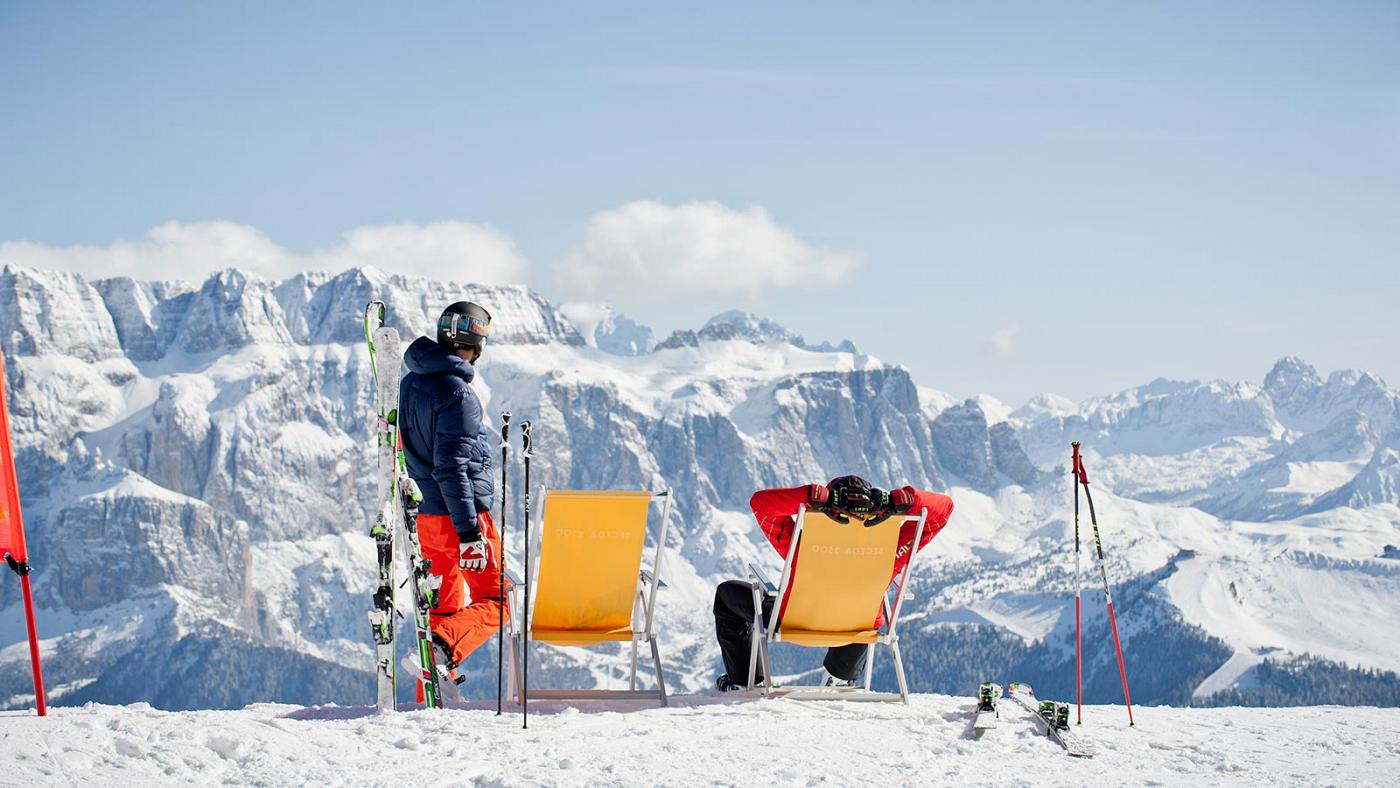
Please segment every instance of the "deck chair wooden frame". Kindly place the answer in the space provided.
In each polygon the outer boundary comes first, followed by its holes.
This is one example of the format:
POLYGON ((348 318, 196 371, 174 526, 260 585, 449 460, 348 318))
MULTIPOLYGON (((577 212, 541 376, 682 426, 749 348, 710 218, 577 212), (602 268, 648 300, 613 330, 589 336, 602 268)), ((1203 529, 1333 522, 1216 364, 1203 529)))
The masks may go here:
MULTIPOLYGON (((530 546, 533 579, 528 586, 529 598, 525 599, 527 587, 519 581, 511 582, 512 609, 522 611, 522 616, 511 616, 511 684, 517 704, 527 694, 522 686, 519 662, 532 642, 543 642, 558 646, 584 647, 606 642, 631 641, 630 677, 628 690, 564 689, 528 689, 528 700, 653 700, 667 706, 667 697, 655 628, 655 605, 658 590, 667 586, 660 578, 669 524, 672 492, 669 488, 663 492, 543 490, 530 546), (594 616, 627 621, 627 627, 614 627, 607 631, 559 628, 544 630, 537 628, 534 611, 543 595, 555 607, 560 592, 568 590, 541 584, 561 582, 544 573, 551 528, 569 528, 569 518, 557 516, 550 520, 550 502, 585 501, 601 502, 627 500, 646 502, 641 511, 640 536, 641 545, 637 553, 637 565, 626 571, 635 578, 635 593, 631 594, 630 611, 615 609, 590 611, 594 616), (639 647, 642 642, 650 647, 657 688, 653 690, 638 690, 639 647), (657 528, 655 549, 650 570, 643 566, 647 525, 651 504, 657 502, 662 506, 657 528)), ((564 536, 561 531, 555 538, 579 538, 577 531, 564 536)), ((550 614, 557 620, 557 609, 550 614)), ((613 601, 620 602, 614 593, 613 601)))
MULTIPOLYGON (((757 665, 761 664, 768 679, 763 688, 764 696, 819 700, 900 701, 907 705, 909 694, 898 638, 897 626, 902 605, 906 598, 905 585, 913 566, 926 523, 927 511, 890 518, 874 528, 892 528, 894 549, 884 570, 886 579, 896 559, 900 543, 898 533, 906 522, 917 522, 909 558, 899 575, 883 584, 883 590, 869 596, 869 611, 883 610, 885 623, 883 629, 872 629, 866 632, 827 632, 812 628, 785 638, 782 616, 792 605, 793 568, 804 551, 822 550, 831 546, 803 539, 807 518, 817 516, 828 519, 825 514, 810 512, 802 505, 795 516, 795 526, 779 584, 774 587, 757 564, 749 564, 755 613, 747 689, 754 691, 757 665), (847 687, 777 687, 769 653, 770 644, 776 642, 795 642, 802 646, 823 647, 863 641, 869 644, 862 685, 847 687), (871 686, 877 645, 887 645, 892 655, 899 691, 895 693, 873 692, 871 686), (773 599, 771 626, 764 622, 762 602, 769 597, 773 599), (841 640, 847 635, 858 635, 850 640, 841 640)), ((821 592, 805 584, 798 592, 821 597, 821 592)), ((837 524, 838 529, 863 529, 861 523, 837 524)), ((866 571, 878 571, 878 567, 867 567, 866 571)), ((852 603, 863 604, 863 599, 852 603)))

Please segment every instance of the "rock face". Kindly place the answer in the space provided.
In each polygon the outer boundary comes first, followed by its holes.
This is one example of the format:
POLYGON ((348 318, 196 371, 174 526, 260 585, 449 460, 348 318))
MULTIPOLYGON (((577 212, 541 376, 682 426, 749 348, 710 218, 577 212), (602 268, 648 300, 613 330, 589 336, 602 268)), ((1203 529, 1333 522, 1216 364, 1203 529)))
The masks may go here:
POLYGON ((993 425, 989 432, 991 454, 995 468, 1003 476, 1016 484, 1027 487, 1036 484, 1042 477, 1043 473, 1032 464, 1020 442, 1013 427, 1007 421, 993 425))
POLYGON ((974 488, 988 490, 995 484, 996 474, 988 425, 984 413, 974 400, 969 400, 961 404, 945 409, 934 421, 932 430, 939 461, 953 474, 974 488))

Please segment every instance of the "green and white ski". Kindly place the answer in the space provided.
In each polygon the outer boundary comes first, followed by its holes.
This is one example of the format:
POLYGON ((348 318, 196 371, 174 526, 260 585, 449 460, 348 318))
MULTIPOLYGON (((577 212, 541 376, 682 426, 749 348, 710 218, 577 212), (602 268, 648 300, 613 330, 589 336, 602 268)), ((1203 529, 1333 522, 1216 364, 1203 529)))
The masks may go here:
POLYGON ((1069 755, 1077 757, 1093 757, 1095 753, 1087 740, 1069 728, 1069 704, 1038 700, 1030 686, 1022 683, 1011 683, 1008 688, 1007 696, 1033 715, 1035 719, 1045 730, 1047 736, 1062 746, 1069 755))
POLYGON ((379 505, 370 533, 375 539, 379 577, 372 608, 369 615, 376 651, 376 702, 381 711, 394 708, 395 662, 394 634, 397 626, 394 575, 395 544, 401 539, 411 575, 400 585, 410 584, 422 702, 429 708, 442 707, 437 673, 434 667, 429 612, 436 605, 441 578, 430 573, 431 563, 423 557, 417 529, 417 513, 423 495, 407 471, 398 424, 399 364, 402 346, 396 329, 383 325, 385 305, 377 300, 366 307, 365 327, 375 386, 375 427, 379 480, 377 488, 379 505))
POLYGON ((386 305, 375 300, 365 308, 364 327, 371 367, 374 405, 371 411, 371 429, 376 443, 376 504, 369 531, 375 543, 378 575, 369 615, 375 652, 376 706, 381 713, 396 708, 396 656, 395 643, 396 619, 394 575, 394 533, 397 521, 393 490, 394 468, 394 431, 388 416, 396 406, 397 385, 390 374, 381 375, 379 370, 380 352, 393 359, 398 349, 383 344, 390 337, 380 336, 386 305))

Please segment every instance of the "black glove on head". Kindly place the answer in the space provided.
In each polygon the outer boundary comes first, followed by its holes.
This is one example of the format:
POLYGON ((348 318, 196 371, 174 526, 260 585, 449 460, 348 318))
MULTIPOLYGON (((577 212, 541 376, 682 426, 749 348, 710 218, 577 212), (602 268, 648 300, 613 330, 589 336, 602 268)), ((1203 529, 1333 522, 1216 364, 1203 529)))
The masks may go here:
POLYGON ((911 487, 905 487, 887 492, 877 488, 871 490, 873 516, 865 521, 865 526, 870 527, 878 524, 895 514, 904 515, 913 507, 915 498, 911 487))
POLYGON ((870 512, 872 501, 870 495, 872 487, 859 476, 849 475, 833 479, 828 485, 831 508, 849 515, 864 517, 870 512))

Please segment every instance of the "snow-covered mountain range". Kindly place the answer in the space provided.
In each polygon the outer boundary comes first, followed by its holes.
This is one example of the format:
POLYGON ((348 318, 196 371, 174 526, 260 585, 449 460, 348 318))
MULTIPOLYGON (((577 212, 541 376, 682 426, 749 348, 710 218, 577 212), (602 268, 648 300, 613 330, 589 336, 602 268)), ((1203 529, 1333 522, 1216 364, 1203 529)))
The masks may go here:
MULTIPOLYGON (((366 610, 374 571, 367 526, 374 481, 368 422, 370 378, 360 318, 371 297, 388 302, 388 321, 410 339, 428 329, 444 303, 470 298, 492 309, 497 326, 475 384, 490 415, 505 410, 536 422, 536 479, 548 487, 672 487, 677 505, 659 619, 672 686, 699 688, 718 672, 709 599, 716 581, 740 575, 749 560, 778 564, 746 511, 753 490, 858 473, 884 486, 906 483, 952 492, 958 507, 949 526, 920 560, 905 650, 915 689, 965 693, 981 678, 1021 679, 1060 694, 1069 688, 1075 564, 1068 458, 1070 440, 1083 440, 1137 701, 1294 703, 1322 698, 1343 684, 1380 702, 1400 703, 1400 447, 1400 394, 1366 372, 1340 371, 1323 378, 1299 358, 1282 359, 1259 384, 1163 381, 1077 404, 1046 394, 1015 410, 987 396, 961 401, 844 341, 811 343, 766 320, 735 311, 664 339, 603 305, 554 305, 525 288, 461 285, 361 269, 268 282, 230 269, 201 283, 108 280, 8 266, 0 272, 0 332, 49 682, 55 703, 147 701, 165 708, 236 706, 255 701, 367 703, 372 695, 366 610)), ((14 583, 0 582, 0 706, 29 702, 26 657, 14 583)), ((1119 697, 1098 590, 1084 552, 1090 700, 1119 697)), ((617 681, 623 655, 548 650, 541 679, 617 681)), ((473 689, 494 684, 494 651, 472 663, 473 689)), ((796 673, 817 663, 793 649, 776 656, 796 673)))

